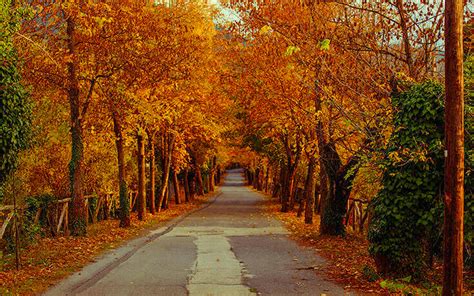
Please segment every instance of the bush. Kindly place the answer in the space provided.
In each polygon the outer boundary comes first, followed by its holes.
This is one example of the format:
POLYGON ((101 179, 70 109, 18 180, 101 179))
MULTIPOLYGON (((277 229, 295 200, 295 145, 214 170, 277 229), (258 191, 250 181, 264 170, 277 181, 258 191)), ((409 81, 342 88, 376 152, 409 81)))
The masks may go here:
POLYGON ((413 275, 420 278, 424 269, 428 264, 431 256, 441 244, 440 230, 442 225, 443 203, 442 196, 443 174, 443 147, 442 140, 444 136, 443 117, 443 87, 438 83, 429 81, 424 83, 412 85, 408 90, 392 96, 392 104, 396 110, 394 118, 395 130, 392 134, 385 152, 387 158, 383 164, 384 172, 382 180, 383 188, 372 201, 373 215, 369 229, 370 252, 375 257, 377 266, 380 273, 388 275, 413 275))
POLYGON ((20 21, 25 12, 11 8, 11 1, 2 1, 0 4, 0 26, 2 29, 0 32, 0 55, 2 62, 0 65, 0 188, 5 179, 17 168, 18 153, 27 146, 28 142, 31 120, 31 104, 29 99, 29 95, 25 88, 21 83, 21 77, 18 68, 19 62, 16 50, 13 44, 13 35, 20 29, 20 21))

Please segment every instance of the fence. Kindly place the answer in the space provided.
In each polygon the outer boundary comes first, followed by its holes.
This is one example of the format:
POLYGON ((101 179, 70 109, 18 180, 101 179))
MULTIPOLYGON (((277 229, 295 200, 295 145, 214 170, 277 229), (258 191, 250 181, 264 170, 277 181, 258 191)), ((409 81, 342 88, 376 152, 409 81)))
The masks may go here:
MULTIPOLYGON (((88 195, 84 196, 87 219, 88 223, 95 223, 100 220, 105 220, 109 218, 111 214, 115 213, 119 207, 119 198, 118 193, 113 192, 109 192, 98 195, 88 195), (95 205, 91 206, 92 200, 94 200, 95 205)), ((43 211, 52 211, 49 213, 44 213, 48 221, 50 232, 54 235, 62 233, 67 234, 69 221, 68 211, 71 198, 64 198, 66 199, 53 200, 46 210, 44 207, 38 207, 33 216, 34 218, 33 223, 37 224, 39 221, 43 211)), ((17 206, 15 209, 14 205, 5 205, 0 207, 0 240, 4 236, 8 226, 13 220, 15 211, 20 214, 27 210, 27 206, 17 206)), ((132 209, 136 202, 138 193, 135 191, 129 191, 130 208, 132 209)))
MULTIPOLYGON (((364 233, 368 229, 369 218, 368 201, 355 198, 349 198, 347 206, 347 211, 344 219, 344 223, 346 227, 351 227, 354 232, 364 233)), ((299 204, 297 215, 299 218, 302 214, 304 209, 303 192, 303 188, 297 186, 294 193, 294 202, 299 204)), ((271 182, 271 181, 264 185, 266 193, 271 192, 273 197, 279 197, 281 194, 281 187, 279 183, 271 182)), ((320 206, 320 197, 318 192, 316 192, 315 201, 315 212, 319 212, 320 206)))

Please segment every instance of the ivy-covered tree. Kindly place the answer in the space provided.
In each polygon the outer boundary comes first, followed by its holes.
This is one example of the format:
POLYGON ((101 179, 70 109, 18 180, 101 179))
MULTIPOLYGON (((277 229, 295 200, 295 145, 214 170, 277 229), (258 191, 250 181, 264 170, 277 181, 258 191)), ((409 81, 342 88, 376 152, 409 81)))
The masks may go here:
POLYGON ((422 274, 423 270, 428 264, 433 253, 433 248, 440 245, 442 239, 440 230, 441 226, 443 183, 443 89, 440 83, 430 81, 410 86, 406 91, 393 95, 392 102, 395 109, 394 122, 395 129, 390 139, 385 152, 388 157, 384 164, 383 188, 374 199, 372 203, 373 213, 369 229, 370 252, 375 258, 378 270, 383 274, 412 275, 416 276, 422 274))
POLYGON ((0 108, 1 112, 0 123, 0 187, 5 181, 8 175, 14 171, 17 165, 17 157, 19 152, 27 146, 30 127, 31 106, 28 93, 24 86, 22 85, 19 70, 19 61, 16 50, 13 43, 13 37, 20 27, 20 20, 24 13, 21 9, 17 9, 13 7, 10 0, 0 2, 0 44, 0 54, 1 58, 0 67, 0 108))
MULTIPOLYGON (((465 200, 464 231, 465 249, 466 267, 471 269, 474 268, 474 256, 473 252, 474 242, 474 54, 470 51, 466 51, 464 66, 465 94, 465 188, 465 200)), ((469 48, 466 45, 465 48, 469 48)))

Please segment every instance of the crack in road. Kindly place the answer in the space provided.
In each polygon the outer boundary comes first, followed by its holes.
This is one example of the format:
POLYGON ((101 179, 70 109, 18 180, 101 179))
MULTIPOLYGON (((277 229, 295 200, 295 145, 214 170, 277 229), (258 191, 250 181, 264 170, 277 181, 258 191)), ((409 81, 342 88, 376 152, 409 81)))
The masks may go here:
POLYGON ((243 284, 243 278, 245 269, 232 251, 231 246, 226 237, 222 235, 198 235, 194 242, 197 249, 197 257, 195 267, 188 283, 187 288, 189 295, 233 295, 244 296, 256 295, 256 293, 251 292, 251 288, 243 284))
POLYGON ((147 239, 139 244, 122 256, 118 258, 97 272, 92 276, 85 280, 78 283, 71 288, 67 295, 73 295, 81 293, 94 285, 98 282, 114 269, 126 261, 142 248, 160 237, 165 235, 169 233, 185 219, 189 216, 195 213, 203 210, 212 205, 216 201, 218 197, 222 195, 222 192, 218 192, 213 198, 212 200, 208 202, 203 206, 195 210, 189 212, 178 218, 172 223, 165 228, 165 230, 154 233, 146 237, 147 239))

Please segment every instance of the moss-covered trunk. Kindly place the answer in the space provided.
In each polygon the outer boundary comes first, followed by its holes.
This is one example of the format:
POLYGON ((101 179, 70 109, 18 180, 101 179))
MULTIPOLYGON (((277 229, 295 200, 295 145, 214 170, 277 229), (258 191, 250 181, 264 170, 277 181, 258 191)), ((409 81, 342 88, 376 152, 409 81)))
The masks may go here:
POLYGON ((183 181, 185 197, 185 202, 187 202, 191 201, 190 191, 189 182, 189 173, 187 167, 184 171, 183 181))
POLYGON ((321 234, 334 235, 345 235, 345 227, 343 220, 347 211, 347 202, 350 196, 352 183, 357 173, 357 168, 360 159, 357 155, 350 157, 346 165, 342 166, 342 164, 334 143, 329 143, 324 147, 322 156, 328 179, 329 186, 324 205, 324 209, 321 214, 321 223, 320 230, 321 234), (351 171, 350 175, 347 174, 351 171))
POLYGON ((179 190, 179 186, 177 173, 175 169, 173 169, 172 172, 173 177, 172 180, 175 197, 175 204, 180 204, 181 202, 180 194, 179 190))
POLYGON ((150 212, 151 214, 155 214, 156 209, 155 204, 155 188, 156 178, 155 157, 155 144, 154 133, 152 132, 148 132, 149 148, 150 153, 149 162, 149 180, 150 178, 149 187, 149 195, 148 199, 150 212))
POLYGON ((77 59, 75 52, 75 20, 71 17, 67 19, 67 28, 66 28, 68 40, 68 50, 71 58, 67 65, 68 80, 67 83, 67 94, 70 106, 70 117, 72 148, 71 160, 69 164, 71 201, 70 214, 70 224, 71 234, 77 236, 82 236, 86 235, 87 229, 87 221, 83 188, 83 177, 84 173, 83 164, 84 157, 83 152, 84 147, 83 142, 83 131, 80 100, 80 91, 76 65, 77 59))
POLYGON ((123 132, 118 113, 115 111, 112 113, 115 137, 116 139, 117 158, 118 168, 119 194, 120 211, 119 213, 120 223, 120 227, 130 227, 130 204, 128 194, 128 187, 126 181, 126 176, 124 156, 123 132))
POLYGON ((158 202, 157 209, 160 212, 163 206, 167 204, 167 200, 166 192, 167 194, 169 180, 172 155, 175 140, 175 136, 176 135, 172 134, 168 136, 170 137, 165 137, 165 146, 163 150, 163 160, 162 165, 163 163, 162 172, 162 186, 158 202))
POLYGON ((137 143, 138 149, 137 153, 138 153, 137 157, 138 165, 138 192, 137 201, 138 219, 142 221, 146 219, 146 185, 145 162, 145 144, 143 135, 143 131, 137 131, 137 143))
POLYGON ((304 194, 304 199, 306 200, 305 213, 305 224, 313 224, 313 218, 315 198, 315 191, 314 176, 316 165, 316 158, 311 156, 308 168, 307 175, 305 183, 304 194))
POLYGON ((212 192, 215 190, 215 182, 217 166, 217 159, 215 155, 212 159, 212 164, 210 172, 209 182, 209 191, 212 192))
POLYGON ((203 180, 200 167, 199 165, 196 165, 195 171, 195 175, 198 187, 197 192, 197 194, 203 196, 204 194, 204 187, 203 180))

